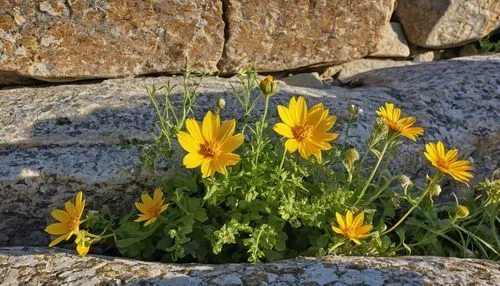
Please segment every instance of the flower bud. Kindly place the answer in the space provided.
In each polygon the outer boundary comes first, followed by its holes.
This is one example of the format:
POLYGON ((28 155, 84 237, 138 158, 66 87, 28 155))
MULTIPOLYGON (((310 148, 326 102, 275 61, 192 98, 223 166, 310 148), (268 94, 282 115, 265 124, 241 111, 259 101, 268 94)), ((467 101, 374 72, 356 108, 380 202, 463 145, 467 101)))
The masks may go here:
POLYGON ((351 164, 360 159, 360 156, 357 150, 353 147, 350 147, 346 152, 346 160, 351 163, 351 164))
POLYGON ((439 196, 440 192, 441 194, 441 189, 440 185, 437 184, 433 186, 431 190, 430 188, 430 197, 439 196))
POLYGON ((399 176, 399 180, 401 185, 403 189, 407 189, 414 184, 412 183, 411 179, 408 176, 404 175, 400 175, 402 176, 399 176))
POLYGON ((76 245, 77 243, 76 249, 77 253, 81 256, 85 256, 89 251, 92 241, 89 237, 86 236, 86 232, 84 230, 80 230, 77 234, 77 236, 75 240, 76 245))
POLYGON ((77 244, 77 245, 76 249, 79 255, 83 257, 84 256, 87 254, 90 248, 90 245, 82 241, 81 243, 77 244))
POLYGON ((271 96, 277 93, 278 89, 278 81, 273 78, 273 77, 269 75, 260 82, 259 87, 261 91, 266 97, 271 96))
POLYGON ((357 105, 351 104, 350 106, 349 104, 348 110, 349 114, 353 117, 357 117, 361 112, 361 110, 357 105))
POLYGON ((223 98, 219 98, 216 104, 216 107, 220 110, 224 109, 224 108, 226 104, 225 100, 223 98))
POLYGON ((456 210, 456 216, 459 218, 465 218, 470 215, 468 214, 470 213, 468 208, 465 206, 458 204, 456 210))

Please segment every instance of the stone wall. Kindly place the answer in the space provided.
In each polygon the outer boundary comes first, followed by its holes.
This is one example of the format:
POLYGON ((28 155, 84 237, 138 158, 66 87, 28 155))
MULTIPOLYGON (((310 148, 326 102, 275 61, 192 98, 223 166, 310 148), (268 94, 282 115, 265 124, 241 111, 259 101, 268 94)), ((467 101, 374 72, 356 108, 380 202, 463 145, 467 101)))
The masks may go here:
MULTIPOLYGON (((71 0, 0 0, 0 85, 33 83, 37 81, 62 82, 96 78, 114 78, 143 75, 178 74, 186 67, 206 72, 234 73, 241 67, 255 66, 259 71, 301 70, 347 63, 364 57, 397 59, 378 63, 375 67, 399 65, 415 60, 420 62, 478 53, 477 47, 449 49, 476 41, 500 27, 500 1, 492 0, 334 0, 329 1, 281 0, 272 1, 256 0, 202 0, 198 1, 158 0, 143 1, 135 0, 71 0)), ((354 75, 352 66, 341 65, 323 74, 323 78, 331 77, 344 68, 354 75)), ((352 77, 341 77, 340 81, 345 82, 352 77)))

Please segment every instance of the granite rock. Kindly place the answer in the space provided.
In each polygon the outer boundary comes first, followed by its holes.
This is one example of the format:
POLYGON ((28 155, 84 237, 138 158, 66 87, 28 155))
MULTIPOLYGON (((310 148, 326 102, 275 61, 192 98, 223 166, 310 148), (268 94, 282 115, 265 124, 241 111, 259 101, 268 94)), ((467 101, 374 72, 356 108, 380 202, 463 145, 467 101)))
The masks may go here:
POLYGON ((101 256, 90 255, 86 257, 80 257, 68 252, 55 249, 18 247, 20 248, 0 248, 0 284, 10 286, 31 284, 32 285, 201 285, 375 285, 500 285, 500 263, 486 260, 430 257, 397 257, 393 258, 375 257, 340 257, 328 256, 317 258, 300 258, 262 264, 233 264, 213 265, 191 264, 164 264, 101 256))
POLYGON ((385 25, 381 32, 382 34, 382 39, 376 47, 376 51, 370 54, 371 57, 389 57, 395 58, 399 57, 404 58, 408 57, 410 54, 410 49, 401 25, 401 24, 394 22, 390 22, 385 25))
POLYGON ((492 31, 500 27, 500 1, 494 0, 399 0, 396 12, 408 39, 412 43, 423 47, 436 48, 457 47, 475 41, 487 35, 492 31))
POLYGON ((25 83, 24 78, 58 82, 95 78, 112 78, 157 73, 178 73, 187 66, 209 72, 217 71, 216 65, 222 53, 224 38, 224 23, 222 19, 222 5, 220 1, 205 0, 195 1, 162 0, 154 1, 121 0, 117 1, 101 0, 96 1, 84 0, 65 1, 61 0, 22 0, 18 1, 0 0, 0 84, 25 83))
POLYGON ((389 22, 394 4, 394 0, 343 0, 321 1, 295 1, 292 8, 290 1, 284 0, 269 1, 261 0, 225 0, 226 11, 225 16, 228 27, 222 60, 219 65, 220 70, 224 72, 233 72, 242 67, 254 66, 260 71, 278 71, 321 64, 337 64, 360 58, 373 52, 381 37, 381 29, 389 22))
POLYGON ((333 66, 328 68, 323 72, 322 77, 325 78, 333 77, 340 81, 344 83, 354 80, 358 78, 364 73, 375 70, 396 67, 408 66, 413 64, 411 61, 403 60, 379 59, 366 58, 362 59, 355 60, 341 65, 333 66))
POLYGON ((280 80, 292 86, 306 87, 317 88, 321 88, 323 85, 322 81, 318 73, 317 72, 314 72, 310 73, 302 73, 288 76, 288 77, 281 78, 280 80))
MULTIPOLYGON (((51 221, 50 210, 61 206, 78 191, 84 190, 89 209, 98 208, 100 204, 110 204, 115 210, 126 212, 131 209, 141 192, 150 192, 155 186, 155 178, 170 174, 161 168, 158 174, 140 173, 136 169, 141 157, 141 142, 152 142, 151 133, 155 132, 155 115, 144 88, 168 83, 179 84, 183 77, 152 77, 105 80, 101 82, 57 85, 36 85, 28 87, 0 89, 0 245, 46 245, 49 239, 42 229, 51 221)), ((311 104, 321 101, 337 116, 340 123, 346 118, 348 104, 357 104, 364 110, 360 121, 351 130, 352 144, 361 145, 371 130, 376 108, 387 101, 393 102, 407 114, 417 115, 417 124, 425 128, 425 135, 415 143, 405 140, 398 157, 408 163, 396 167, 395 172, 421 177, 432 171, 422 155, 423 144, 428 141, 441 139, 448 146, 458 146, 463 158, 471 157, 474 161, 476 180, 489 176, 493 170, 499 168, 500 108, 500 54, 456 59, 368 72, 359 77, 361 85, 356 87, 325 86, 321 88, 294 87, 281 82, 280 92, 271 98, 271 123, 276 121, 276 105, 287 103, 291 95, 305 95, 311 104)), ((196 116, 198 120, 222 95, 227 103, 222 117, 240 117, 242 111, 234 97, 224 95, 231 90, 230 84, 238 86, 236 79, 209 77, 203 80, 199 88, 200 95, 196 116)), ((174 102, 178 102, 181 88, 177 87, 172 95, 174 102)), ((460 187, 444 182, 443 190, 460 187)), ((262 112, 263 104, 258 104, 258 115, 262 112)), ((171 171, 179 170, 177 166, 170 166, 171 171)))

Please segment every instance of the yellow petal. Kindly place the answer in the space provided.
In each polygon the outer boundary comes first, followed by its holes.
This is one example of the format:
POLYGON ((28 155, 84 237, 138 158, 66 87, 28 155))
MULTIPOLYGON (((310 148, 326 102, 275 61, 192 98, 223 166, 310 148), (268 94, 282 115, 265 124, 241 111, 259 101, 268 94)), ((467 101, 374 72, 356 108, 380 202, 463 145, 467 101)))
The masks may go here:
POLYGON ((349 209, 346 214, 346 225, 350 227, 352 227, 353 223, 353 215, 351 211, 349 209))
POLYGON ((158 202, 162 200, 163 198, 163 193, 160 188, 156 188, 154 191, 153 197, 153 201, 158 202))
POLYGON ((71 219, 70 215, 65 211, 58 209, 56 209, 51 212, 51 216, 57 220, 64 223, 67 222, 71 219))
POLYGON ((279 116, 282 122, 289 126, 295 126, 296 124, 296 123, 290 113, 289 109, 284 106, 278 105, 277 109, 278 111, 279 116))
POLYGON ((83 195, 82 191, 79 191, 76 196, 75 201, 75 206, 76 210, 82 210, 83 208, 83 195))
POLYGON ((274 125, 273 130, 277 133, 287 138, 294 138, 295 136, 293 133, 292 129, 287 125, 283 123, 278 123, 274 125))
POLYGON ((223 153, 230 153, 232 152, 241 146, 244 140, 244 137, 242 133, 240 133, 226 138, 220 143, 222 143, 221 148, 223 153))
POLYGON ((236 154, 232 153, 224 153, 226 154, 221 154, 218 159, 221 164, 224 165, 229 166, 237 164, 240 160, 240 156, 236 154))
POLYGON ((135 205, 136 207, 141 213, 146 214, 149 212, 149 208, 144 205, 144 204, 137 202, 135 202, 135 205))
POLYGON ((359 227, 363 224, 364 218, 364 212, 360 212, 355 218, 353 222, 353 228, 355 228, 359 227))
POLYGON ((191 136, 199 143, 204 142, 204 141, 200 126, 200 123, 198 122, 194 119, 191 118, 186 120, 186 128, 190 136, 191 136))
POLYGON ((153 201, 149 194, 145 193, 144 192, 141 196, 142 202, 145 204, 143 205, 149 206, 151 205, 153 201))
MULTIPOLYGON (((295 111, 296 117, 299 123, 303 123, 306 121, 307 113, 307 105, 303 96, 300 96, 297 101, 297 103, 295 111)), ((292 112, 294 112, 293 109, 292 112)))
POLYGON ((145 227, 149 225, 154 223, 157 219, 158 218, 154 217, 150 219, 144 224, 144 228, 145 227))
POLYGON ((232 120, 227 120, 223 122, 219 129, 218 135, 217 138, 220 142, 221 141, 230 136, 234 133, 236 122, 233 118, 232 120))
POLYGON ((68 201, 66 202, 65 203, 65 208, 67 212, 67 213, 71 215, 76 213, 76 211, 75 207, 72 202, 68 201))
POLYGON ((151 218, 149 215, 140 214, 138 218, 135 220, 133 221, 136 222, 140 222, 148 220, 151 218))
POLYGON ((373 228, 373 226, 371 225, 364 225, 355 230, 358 234, 362 234, 370 232, 373 228))
POLYGON ((437 152, 438 158, 444 158, 445 154, 445 149, 444 144, 440 141, 438 141, 437 146, 437 152))
POLYGON ((332 227, 332 228, 335 233, 342 234, 343 235, 344 234, 342 230, 341 229, 336 227, 332 227))
POLYGON ((200 144, 204 142, 200 142, 197 140, 192 136, 185 132, 179 132, 177 135, 178 140, 182 148, 188 152, 196 153, 199 152, 200 148, 200 144))
POLYGON ((202 177, 204 178, 213 176, 215 172, 215 170, 211 169, 211 164, 210 159, 206 159, 202 162, 201 167, 202 177))
POLYGON ((358 239, 354 238, 350 238, 352 242, 353 241, 356 245, 361 245, 361 243, 358 239))
POLYGON ((183 165, 187 168, 196 168, 200 166, 204 159, 204 158, 205 157, 198 153, 188 153, 183 159, 183 165))
POLYGON ((203 120, 202 127, 202 134, 206 141, 210 142, 214 140, 218 134, 218 127, 217 122, 220 121, 219 117, 214 115, 211 111, 208 111, 203 120))
POLYGON ((70 231, 67 226, 66 224, 60 223, 56 223, 49 225, 45 230, 46 232, 52 235, 59 235, 66 234, 70 231))
POLYGON ((337 221, 340 227, 341 228, 345 228, 346 226, 345 222, 344 221, 343 217, 340 213, 336 212, 336 215, 335 213, 337 221))
POLYGON ((56 245, 62 241, 65 240, 66 236, 67 235, 62 235, 58 237, 49 244, 49 247, 52 247, 56 245))
POLYGON ((299 142, 295 139, 288 139, 285 143, 285 147, 289 153, 293 153, 297 150, 299 146, 299 142))

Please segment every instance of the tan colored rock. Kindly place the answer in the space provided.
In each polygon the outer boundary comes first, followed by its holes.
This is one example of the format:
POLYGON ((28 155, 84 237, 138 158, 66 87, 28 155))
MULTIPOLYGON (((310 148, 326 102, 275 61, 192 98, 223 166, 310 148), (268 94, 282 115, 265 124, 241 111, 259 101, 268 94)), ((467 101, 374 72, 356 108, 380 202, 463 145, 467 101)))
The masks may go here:
POLYGON ((0 75, 5 74, 9 76, 0 76, 0 84, 19 83, 23 77, 39 79, 46 81, 67 81, 90 78, 111 78, 156 73, 169 73, 182 71, 186 63, 189 67, 209 72, 217 71, 216 65, 221 56, 224 38, 224 24, 222 18, 222 5, 220 1, 205 0, 193 1, 160 0, 156 1, 122 0, 117 1, 105 0, 94 1, 88 0, 74 0, 70 1, 56 0, 22 0, 18 1, 0 0, 0 41, 2 45, 0 55, 0 75))
POLYGON ((404 58, 410 56, 410 49, 402 28, 399 23, 392 22, 385 25, 382 30, 382 39, 376 47, 376 51, 369 56, 378 57, 402 57, 404 58))
POLYGON ((476 40, 487 35, 489 33, 500 26, 500 1, 496 0, 399 0, 397 10, 397 14, 402 24, 407 37, 409 41, 420 46, 434 48, 456 47, 476 40))
POLYGON ((407 66, 414 64, 410 61, 399 61, 387 59, 359 59, 341 65, 335 66, 329 68, 322 74, 322 78, 336 77, 339 80, 344 83, 351 81, 357 78, 362 74, 369 71, 386 68, 407 66))
POLYGON ((336 64, 345 62, 365 56, 373 51, 381 38, 380 31, 390 19, 395 0, 341 0, 319 1, 297 1, 277 0, 273 1, 257 0, 227 0, 227 22, 229 26, 227 40, 225 44, 223 57, 219 66, 222 71, 227 72, 235 71, 242 67, 253 65, 260 71, 276 71, 296 68, 319 64, 336 64))
POLYGON ((292 75, 288 77, 281 78, 280 80, 292 86, 306 87, 315 88, 319 88, 323 87, 323 84, 321 79, 318 73, 317 72, 313 72, 311 73, 303 73, 292 75))
POLYGON ((430 50, 430 51, 423 52, 414 56, 413 61, 413 62, 418 63, 430 62, 435 61, 440 59, 440 55, 439 51, 430 50))

